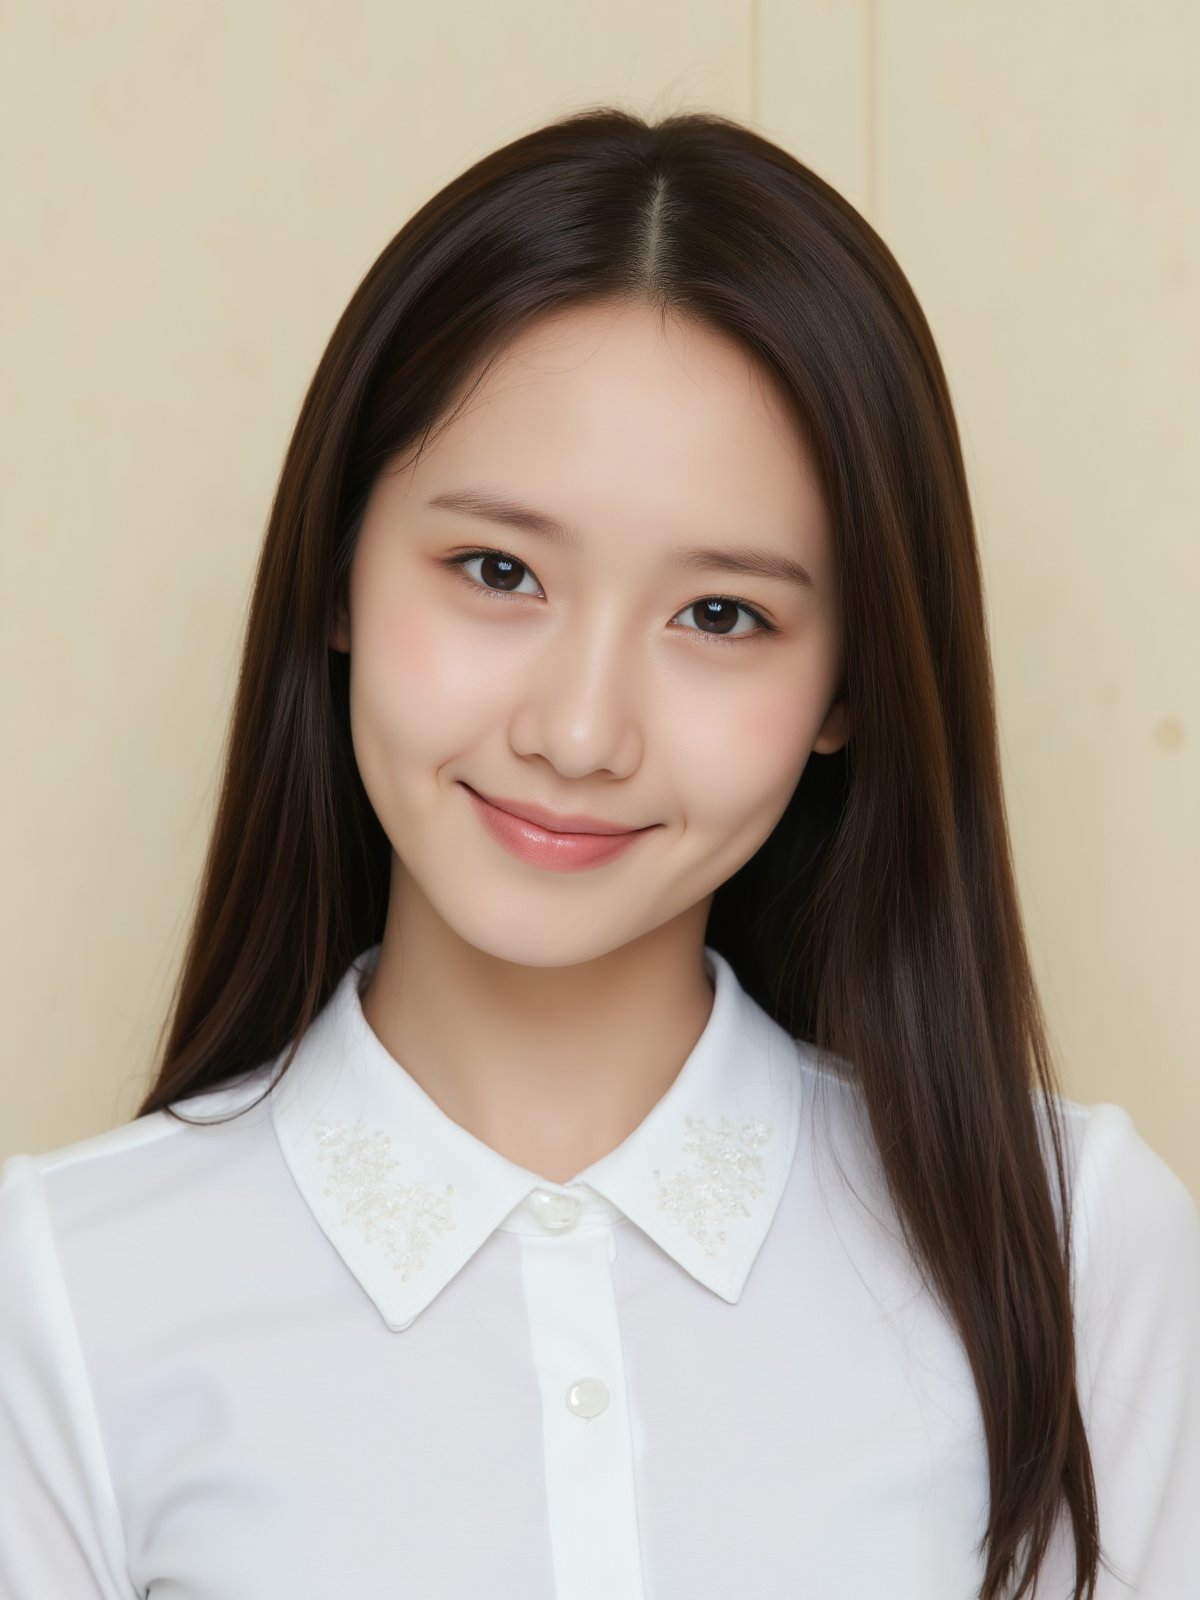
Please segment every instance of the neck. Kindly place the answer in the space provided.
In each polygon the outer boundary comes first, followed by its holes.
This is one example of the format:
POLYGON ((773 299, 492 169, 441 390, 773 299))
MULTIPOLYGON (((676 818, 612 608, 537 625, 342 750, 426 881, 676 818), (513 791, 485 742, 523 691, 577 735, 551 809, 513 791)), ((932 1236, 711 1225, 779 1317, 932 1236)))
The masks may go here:
POLYGON ((552 1182, 564 1183, 626 1139, 670 1087, 706 1025, 714 998, 702 957, 709 902, 617 949, 568 966, 528 966, 481 951, 450 929, 410 877, 394 872, 387 921, 377 968, 363 996, 363 1016, 384 1047, 444 1113, 508 1159, 552 1182))

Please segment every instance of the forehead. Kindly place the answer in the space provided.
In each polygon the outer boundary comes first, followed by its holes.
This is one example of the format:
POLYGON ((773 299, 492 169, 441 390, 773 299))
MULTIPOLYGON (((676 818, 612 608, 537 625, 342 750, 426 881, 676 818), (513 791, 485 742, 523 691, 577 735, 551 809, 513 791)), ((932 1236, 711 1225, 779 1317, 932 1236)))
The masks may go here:
POLYGON ((564 440, 584 426, 594 429, 605 445, 633 445, 649 436, 654 446, 704 447, 716 437, 735 449, 752 443, 794 458, 804 455, 789 399, 777 380, 733 337, 705 323, 635 300, 576 305, 535 318, 499 351, 448 432, 449 437, 498 433, 536 421, 564 440))
POLYGON ((564 308, 533 320, 499 351, 461 408, 433 438, 416 462, 410 486, 418 503, 443 490, 483 485, 607 534, 622 528, 631 539, 684 537, 698 533, 774 540, 820 568, 829 558, 824 499, 789 396, 772 374, 730 334, 639 302, 610 302, 564 308))

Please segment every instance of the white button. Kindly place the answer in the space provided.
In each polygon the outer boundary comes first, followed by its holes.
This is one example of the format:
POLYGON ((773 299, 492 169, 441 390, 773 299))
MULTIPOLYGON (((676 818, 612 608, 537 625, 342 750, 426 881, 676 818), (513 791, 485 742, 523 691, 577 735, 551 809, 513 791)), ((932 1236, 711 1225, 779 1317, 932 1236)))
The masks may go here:
POLYGON ((569 1228, 577 1221, 581 1209, 579 1200, 573 1196, 555 1194, 545 1191, 535 1191, 530 1197, 530 1205, 543 1226, 550 1231, 560 1231, 569 1228))
POLYGON ((575 1381, 566 1391, 566 1402, 568 1407, 575 1415, 585 1418, 591 1418, 599 1414, 608 1406, 609 1392, 606 1385, 600 1379, 589 1377, 575 1381))

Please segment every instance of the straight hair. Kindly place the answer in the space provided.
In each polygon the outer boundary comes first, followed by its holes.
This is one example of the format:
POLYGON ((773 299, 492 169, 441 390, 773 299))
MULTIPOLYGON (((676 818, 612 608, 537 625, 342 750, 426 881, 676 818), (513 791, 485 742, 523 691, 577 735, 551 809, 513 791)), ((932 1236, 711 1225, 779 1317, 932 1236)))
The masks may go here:
POLYGON ((359 778, 350 735, 348 657, 328 644, 372 484, 385 467, 447 426, 507 344, 534 317, 575 304, 633 300, 731 335, 778 383, 821 479, 840 576, 849 739, 840 751, 808 762, 772 835, 713 896, 707 934, 749 992, 788 1032, 851 1065, 908 1250, 958 1331, 977 1387, 987 1451, 989 1500, 980 1600, 1031 1593, 1060 1516, 1070 1517, 1076 1572, 1073 1600, 1093 1596, 1101 1557, 1094 1476, 1076 1385, 1068 1180, 1050 1048, 1020 918, 1000 776, 993 684, 973 515, 947 382, 925 316, 892 254, 862 216, 819 175, 749 128, 710 112, 651 120, 601 106, 554 120, 485 156, 427 201, 380 252, 339 319, 304 398, 277 485, 255 578, 216 812, 185 954, 158 1045, 156 1077, 136 1116, 167 1110, 284 1054, 282 1071, 352 959, 383 936, 392 849, 359 778))

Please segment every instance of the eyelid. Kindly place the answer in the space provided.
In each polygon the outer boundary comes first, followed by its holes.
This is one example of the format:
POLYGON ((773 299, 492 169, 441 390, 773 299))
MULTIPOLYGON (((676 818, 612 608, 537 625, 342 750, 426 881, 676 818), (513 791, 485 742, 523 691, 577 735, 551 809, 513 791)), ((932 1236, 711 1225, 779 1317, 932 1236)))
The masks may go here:
MULTIPOLYGON (((753 617, 757 625, 754 631, 737 635, 708 635, 699 629, 684 629, 696 634, 707 642, 722 644, 743 642, 778 632, 778 626, 770 621, 758 608, 740 597, 716 593, 709 595, 702 595, 681 609, 686 610, 704 600, 715 599, 741 607, 753 617)), ((471 578, 462 570, 468 561, 490 555, 497 555, 522 567, 540 584, 529 565, 508 551, 495 547, 477 547, 445 558, 443 565, 459 569, 462 580, 475 590, 502 600, 524 598, 515 592, 494 589, 471 578)))

